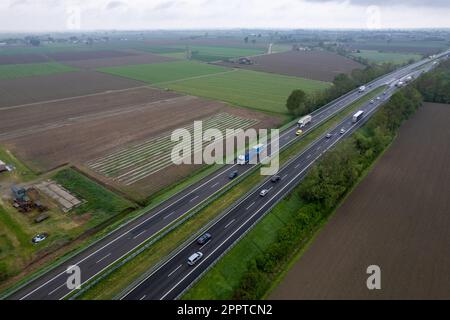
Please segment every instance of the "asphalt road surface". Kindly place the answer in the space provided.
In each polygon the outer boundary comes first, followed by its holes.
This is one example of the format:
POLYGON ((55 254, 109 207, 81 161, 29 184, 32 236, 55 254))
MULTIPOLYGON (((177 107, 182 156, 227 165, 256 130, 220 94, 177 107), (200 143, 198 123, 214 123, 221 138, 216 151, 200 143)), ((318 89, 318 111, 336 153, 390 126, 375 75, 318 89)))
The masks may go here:
MULTIPOLYGON (((281 169, 278 174, 282 179, 277 182, 272 182, 269 176, 260 186, 248 194, 212 225, 206 232, 212 234, 212 239, 204 245, 199 245, 196 240, 186 244, 174 255, 124 296, 123 299, 130 300, 142 300, 175 299, 194 283, 210 265, 216 261, 234 244, 260 219, 278 202, 292 190, 305 176, 310 168, 324 153, 350 134, 368 120, 375 111, 397 90, 396 86, 391 86, 384 95, 380 95, 380 100, 375 99, 359 109, 364 111, 364 117, 357 122, 353 122, 352 115, 346 118, 330 132, 331 137, 324 135, 320 137, 305 150, 281 169), (201 252, 204 256, 193 266, 188 265, 187 258, 196 252, 201 252), (264 197, 259 194, 263 190, 269 191, 264 197)), ((421 71, 416 71, 411 75, 418 76, 421 71)))
MULTIPOLYGON (((117 229, 108 235, 69 259, 23 286, 9 296, 8 299, 55 300, 64 298, 74 290, 67 287, 67 280, 70 275, 66 271, 70 266, 77 265, 81 270, 81 282, 84 284, 101 273, 117 261, 129 254, 142 244, 147 241, 185 215, 210 197, 224 188, 230 183, 229 173, 237 169, 241 175, 252 169, 253 165, 239 166, 235 164, 225 166, 216 172, 180 192, 158 206, 117 229)), ((297 137, 295 133, 298 127, 293 126, 280 134, 280 149, 301 138, 310 131, 364 95, 355 90, 312 113, 312 123, 305 129, 302 137, 297 137)), ((370 84, 365 94, 381 86, 393 83, 404 77, 412 71, 431 61, 427 59, 403 68, 380 78, 370 84)), ((258 198, 259 202, 255 203, 254 208, 259 208, 262 200, 258 198)), ((271 190, 265 200, 270 198, 275 190, 271 190)), ((325 143, 332 144, 338 136, 325 143)), ((305 166, 300 163, 299 171, 305 166)), ((213 260, 205 257, 204 262, 213 260)), ((301 175, 295 180, 300 181, 301 175)), ((276 203, 277 198, 270 203, 276 203)), ((267 207, 261 207, 260 212, 267 207)), ((174 297, 173 293, 167 296, 174 297)), ((314 153, 310 157, 314 159, 314 153)))

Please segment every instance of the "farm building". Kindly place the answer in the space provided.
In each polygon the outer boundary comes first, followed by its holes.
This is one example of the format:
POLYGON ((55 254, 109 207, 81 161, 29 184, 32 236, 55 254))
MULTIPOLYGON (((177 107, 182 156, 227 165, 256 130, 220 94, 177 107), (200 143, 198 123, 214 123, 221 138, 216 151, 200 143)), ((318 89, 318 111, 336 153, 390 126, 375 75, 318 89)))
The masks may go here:
POLYGON ((8 170, 5 163, 4 162, 0 160, 0 173, 3 172, 8 171, 8 170))

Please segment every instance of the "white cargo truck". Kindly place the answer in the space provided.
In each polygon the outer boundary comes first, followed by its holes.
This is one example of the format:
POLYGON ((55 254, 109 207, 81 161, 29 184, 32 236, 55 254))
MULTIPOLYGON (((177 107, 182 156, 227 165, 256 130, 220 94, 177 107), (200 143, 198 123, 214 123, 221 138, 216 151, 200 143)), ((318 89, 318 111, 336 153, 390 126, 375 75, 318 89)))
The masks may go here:
POLYGON ((364 92, 366 89, 366 87, 364 86, 359 87, 359 91, 358 89, 359 93, 360 93, 364 92))
POLYGON ((352 122, 355 123, 360 120, 363 116, 364 112, 363 110, 360 110, 354 114, 352 118, 352 122))
POLYGON ((312 116, 310 115, 306 115, 308 116, 305 116, 299 119, 298 124, 299 127, 301 128, 305 126, 311 122, 312 120, 312 116))

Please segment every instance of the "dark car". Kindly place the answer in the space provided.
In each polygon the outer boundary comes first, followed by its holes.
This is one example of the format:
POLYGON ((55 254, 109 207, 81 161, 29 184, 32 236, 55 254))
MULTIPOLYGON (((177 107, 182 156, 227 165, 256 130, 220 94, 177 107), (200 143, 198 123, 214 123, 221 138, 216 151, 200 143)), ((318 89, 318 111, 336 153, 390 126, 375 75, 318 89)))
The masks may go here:
POLYGON ((271 182, 275 183, 281 180, 281 177, 277 175, 274 175, 273 177, 272 175, 271 182))
POLYGON ((205 244, 212 238, 211 234, 207 233, 204 234, 197 239, 197 243, 201 245, 205 244))
POLYGON ((239 173, 237 170, 234 171, 229 174, 229 179, 233 179, 237 177, 239 173))

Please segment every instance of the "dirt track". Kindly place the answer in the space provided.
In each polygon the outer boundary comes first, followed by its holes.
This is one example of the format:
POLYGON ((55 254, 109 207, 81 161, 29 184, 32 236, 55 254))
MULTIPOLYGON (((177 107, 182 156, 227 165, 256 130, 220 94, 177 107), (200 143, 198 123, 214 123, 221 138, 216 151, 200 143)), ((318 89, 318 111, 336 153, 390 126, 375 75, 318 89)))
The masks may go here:
POLYGON ((353 69, 364 68, 361 64, 349 59, 333 53, 323 51, 301 52, 289 51, 287 52, 257 56, 251 59, 256 63, 253 65, 242 65, 235 63, 222 62, 218 64, 230 67, 242 68, 266 72, 302 77, 310 79, 325 81, 332 81, 337 74, 342 73, 350 73, 353 69))
POLYGON ((450 299, 450 166, 450 125, 450 105, 426 104, 413 118, 404 124, 397 139, 368 175, 337 211, 310 246, 299 261, 295 263, 285 278, 269 297, 275 299, 450 299), (373 263, 381 267, 381 290, 369 291, 366 286, 366 268, 373 263))
POLYGON ((82 60, 74 61, 67 61, 63 63, 77 68, 84 69, 93 69, 105 67, 110 67, 128 65, 145 64, 160 63, 164 62, 175 61, 176 59, 171 58, 153 54, 141 54, 137 55, 132 55, 124 57, 99 58, 93 59, 82 60))
POLYGON ((80 71, 43 76, 22 78, 7 80, 0 80, 0 108, 2 107, 18 105, 42 101, 65 98, 90 94, 111 90, 115 90, 143 86, 142 82, 131 80, 93 71, 80 71))
MULTIPOLYGON (((20 107, 14 107, 0 110, 5 116, 0 119, 0 143, 5 145, 30 166, 39 171, 47 171, 66 163, 76 165, 105 183, 117 188, 124 187, 86 168, 86 162, 128 145, 149 139, 162 133, 170 132, 174 129, 191 125, 194 120, 200 120, 221 112, 225 112, 249 119, 254 119, 258 122, 255 128, 271 128, 280 123, 280 119, 257 112, 231 107, 221 102, 180 95, 174 92, 148 88, 141 88, 123 91, 20 107)), ((199 166, 172 166, 124 190, 132 195, 145 196, 186 176, 199 166)))

